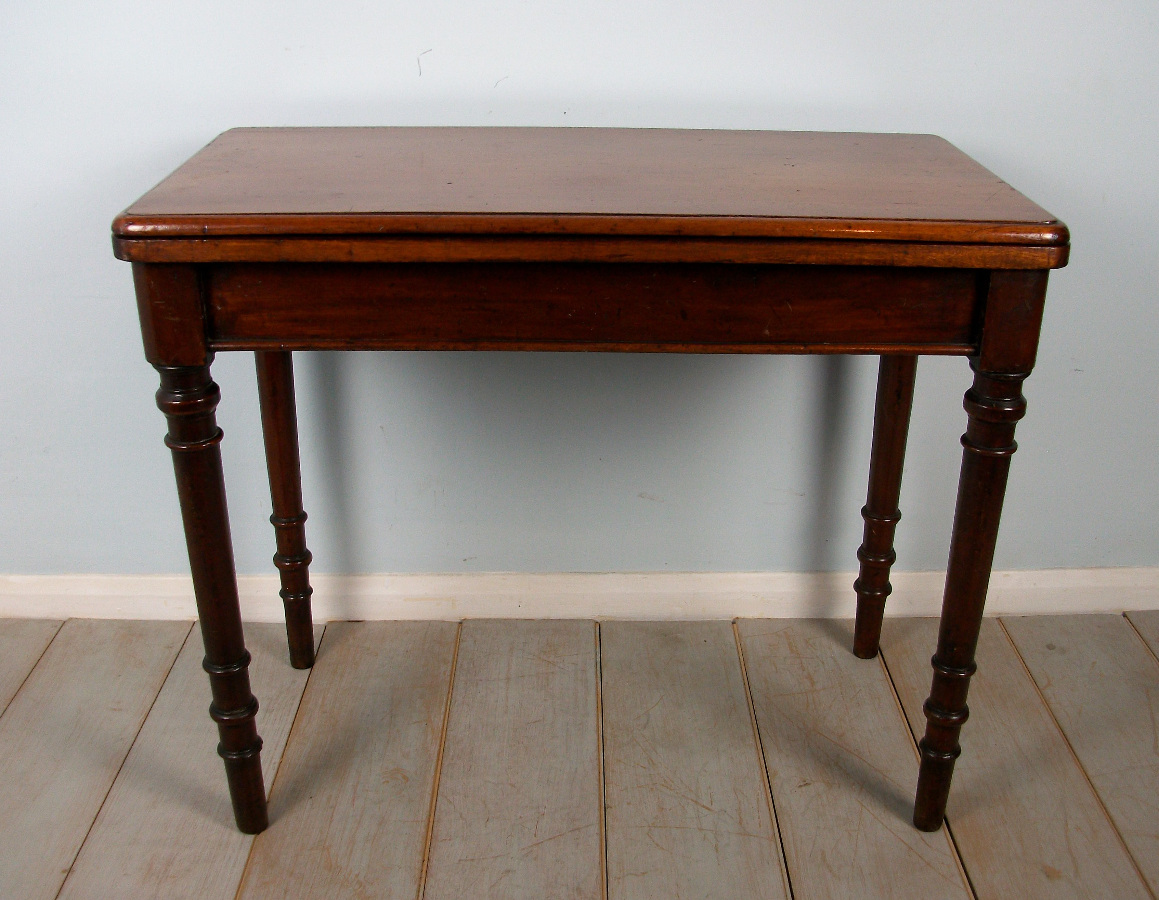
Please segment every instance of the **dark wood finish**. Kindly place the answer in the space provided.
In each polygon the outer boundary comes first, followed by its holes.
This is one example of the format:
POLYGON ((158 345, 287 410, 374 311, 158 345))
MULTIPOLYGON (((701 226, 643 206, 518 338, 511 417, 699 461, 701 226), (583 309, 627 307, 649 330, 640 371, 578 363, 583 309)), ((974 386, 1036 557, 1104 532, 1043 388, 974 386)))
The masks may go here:
POLYGON ((1003 373, 1031 372, 1036 360, 1039 336, 1045 303, 1048 275, 1046 271, 1024 272, 995 271, 991 273, 984 308, 982 340, 979 359, 982 370, 1003 373))
POLYGON ((146 359, 154 365, 199 366, 208 364, 209 355, 200 272, 195 266, 166 264, 148 265, 134 264, 133 276, 146 359))
POLYGON ((193 237, 415 233, 496 235, 500 233, 811 238, 1065 245, 1066 226, 940 137, 934 135, 584 128, 471 128, 236 129, 223 134, 129 209, 114 224, 120 236, 193 237))
POLYGON ((262 743, 254 723, 259 704, 251 692, 248 671, 250 656, 244 644, 219 445, 223 434, 216 424, 215 411, 219 401, 219 389, 211 379, 208 365, 184 367, 156 365, 162 382, 157 394, 157 406, 167 417, 169 429, 165 441, 172 453, 205 654, 203 666, 209 677, 213 699, 209 715, 217 723, 220 739, 218 753, 224 759, 236 823, 242 832, 255 834, 265 829, 268 821, 260 758, 262 743))
POLYGON ((1026 401, 1020 390, 1034 363, 1046 291, 1046 273, 996 273, 992 275, 985 315, 982 350, 971 362, 975 382, 963 399, 969 422, 961 441, 964 449, 937 650, 931 661, 934 671, 930 696, 923 707, 927 720, 926 734, 919 743, 921 759, 914 815, 914 826, 927 831, 937 830, 944 818, 954 766, 961 749, 957 738, 970 713, 966 702, 970 680, 976 669, 974 658, 989 582, 1010 463, 1017 446, 1014 437, 1016 423, 1025 415, 1026 401))
POLYGON ((974 657, 988 584, 1011 456, 1015 453, 1014 427, 1026 410, 1020 387, 1026 374, 999 374, 980 371, 975 367, 974 385, 964 398, 969 421, 962 440, 964 451, 937 651, 931 661, 934 671, 931 693, 923 708, 927 721, 926 733, 919 743, 921 762, 913 823, 921 830, 936 830, 943 820, 955 761, 961 751, 957 738, 969 714, 966 702, 970 679, 976 669, 974 657))
POLYGON ((443 265, 218 265, 207 269, 211 344, 217 348, 259 347, 272 339, 287 347, 316 347, 570 349, 694 349, 722 352, 803 352, 835 347, 849 353, 893 345, 967 354, 978 345, 979 276, 967 270, 865 268, 856 266, 604 265, 490 263, 443 265))
POLYGON ((315 659, 310 600, 312 594, 308 568, 312 558, 305 541, 305 524, 307 517, 303 507, 292 357, 289 351, 258 351, 255 355, 260 407, 273 512, 270 519, 275 529, 277 549, 272 561, 279 570, 281 585, 280 595, 284 603, 290 659, 293 668, 311 668, 315 659))
POLYGON ((893 544, 896 526, 901 517, 898 505, 906 444, 916 376, 917 357, 887 355, 880 358, 867 502, 861 511, 865 523, 863 542, 857 553, 860 566, 859 576, 854 584, 857 600, 854 642, 854 654, 868 660, 877 654, 886 601, 892 590, 888 574, 896 558, 893 544))
POLYGON ((224 134, 116 219, 114 244, 121 258, 144 262, 283 261, 442 262, 551 260, 561 262, 709 262, 1042 268, 1065 264, 1069 236, 1063 224, 942 139, 935 136, 622 129, 430 128, 348 128, 340 129, 237 129, 224 134))
POLYGON ((307 641, 309 588, 289 350, 301 349, 487 349, 879 354, 882 361, 859 593, 858 656, 875 653, 888 578, 916 355, 968 355, 977 374, 966 401, 969 422, 915 815, 917 827, 936 828, 944 812, 997 532, 1015 424, 1025 408, 1019 387, 1034 364, 1048 269, 1066 265, 1070 245, 1066 226, 943 140, 932 136, 598 129, 240 129, 224 134, 114 221, 114 252, 133 263, 146 356, 163 373, 160 401, 168 416, 218 723, 240 826, 258 831, 265 823, 253 699, 249 692, 213 413, 218 397, 207 370, 214 350, 256 350, 282 581, 292 648, 307 641))
POLYGON ((905 267, 1036 269, 1063 266, 1067 259, 1068 247, 1051 245, 961 244, 930 242, 843 241, 838 248, 835 240, 793 240, 701 237, 679 238, 551 236, 505 236, 501 237, 376 235, 359 237, 133 239, 113 238, 117 257, 136 262, 165 263, 261 262, 420 263, 518 262, 697 263, 823 265, 830 264, 905 267))

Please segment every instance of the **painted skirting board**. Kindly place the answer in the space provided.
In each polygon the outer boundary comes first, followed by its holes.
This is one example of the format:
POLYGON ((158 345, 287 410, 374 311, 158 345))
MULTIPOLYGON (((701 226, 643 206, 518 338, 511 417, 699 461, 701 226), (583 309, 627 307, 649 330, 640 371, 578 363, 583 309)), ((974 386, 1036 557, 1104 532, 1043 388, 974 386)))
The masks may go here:
MULTIPOLYGON (((714 619, 738 617, 851 617, 854 610, 853 573, 514 573, 314 575, 314 621, 395 619, 536 618, 714 619)), ((21 575, 0 577, 0 617, 192 619, 196 614, 190 578, 177 575, 21 575)), ((988 615, 1101 612, 1159 608, 1159 567, 998 571, 992 575, 987 611, 988 615)), ((895 590, 886 608, 890 615, 939 615, 944 572, 898 573, 891 578, 895 590)), ((276 575, 238 577, 243 617, 249 621, 282 621, 283 615, 276 575)))

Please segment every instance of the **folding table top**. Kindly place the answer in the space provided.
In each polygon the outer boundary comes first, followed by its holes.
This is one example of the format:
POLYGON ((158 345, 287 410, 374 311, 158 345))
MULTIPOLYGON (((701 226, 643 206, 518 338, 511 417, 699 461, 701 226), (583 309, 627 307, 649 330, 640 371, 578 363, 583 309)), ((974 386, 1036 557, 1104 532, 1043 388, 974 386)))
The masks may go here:
POLYGON ((293 239, 326 237, 362 241, 387 237, 560 237, 618 239, 892 242, 1025 248, 1035 262, 1014 267, 1049 268, 1065 264, 1069 235, 1064 224, 943 139, 932 135, 592 128, 375 127, 371 128, 242 128, 222 134, 117 218, 113 228, 119 256, 142 261, 194 261, 226 258, 204 247, 213 238, 293 239))

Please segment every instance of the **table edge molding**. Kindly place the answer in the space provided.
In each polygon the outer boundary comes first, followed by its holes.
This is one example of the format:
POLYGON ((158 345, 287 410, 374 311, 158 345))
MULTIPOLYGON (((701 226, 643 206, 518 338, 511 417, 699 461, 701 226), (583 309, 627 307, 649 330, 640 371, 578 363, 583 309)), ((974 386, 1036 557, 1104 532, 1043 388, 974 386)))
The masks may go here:
POLYGON ((1067 265, 1070 245, 952 243, 826 239, 791 239, 688 237, 531 236, 392 235, 379 237, 298 236, 288 237, 113 238, 114 254, 121 260, 146 263, 291 262, 397 263, 522 262, 660 263, 669 264, 692 263, 818 265, 858 265, 990 269, 1055 269, 1067 265))

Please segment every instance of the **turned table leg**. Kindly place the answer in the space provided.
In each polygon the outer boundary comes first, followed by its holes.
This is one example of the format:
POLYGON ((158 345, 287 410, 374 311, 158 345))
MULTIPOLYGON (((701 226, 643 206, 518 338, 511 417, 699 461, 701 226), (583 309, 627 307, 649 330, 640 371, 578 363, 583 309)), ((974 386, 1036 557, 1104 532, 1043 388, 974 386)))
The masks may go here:
POLYGON ((976 668, 974 658, 988 585, 1011 457, 1017 448, 1014 438, 1015 426, 1027 407, 1020 388, 1028 373, 1000 374, 982 371, 976 360, 970 362, 975 371, 974 385, 964 396, 969 425, 961 440, 964 450, 937 650, 931 661, 934 671, 930 697, 923 706, 928 728, 919 744, 921 759, 913 822, 918 829, 936 831, 944 817, 955 762, 960 753, 959 733, 969 714, 966 702, 970 679, 976 668))
POLYGON ((217 724, 220 738, 218 751, 224 760, 235 819, 240 830, 253 835, 267 828, 268 818, 260 758, 262 743, 256 729, 257 702, 251 692, 248 674, 250 656, 244 645, 219 445, 223 434, 214 420, 220 390, 211 379, 208 364, 200 366, 157 366, 161 382, 156 403, 169 420, 166 441, 172 453, 202 636, 205 649, 204 669, 208 673, 212 692, 211 716, 217 724))
POLYGON ((867 503, 861 511, 865 522, 863 542, 857 553, 861 571, 854 584, 857 603, 853 653, 860 658, 871 659, 877 655, 886 600, 893 589, 889 581, 890 569, 896 558, 894 550, 894 533, 901 516, 898 505, 916 373, 917 357, 884 355, 880 359, 867 503))
POLYGON ((255 355, 263 431, 273 511, 270 520, 275 529, 277 551, 272 560, 280 572, 281 587, 280 594, 284 604, 291 666, 301 669, 312 667, 314 660, 314 649, 311 613, 311 589, 308 568, 312 557, 306 546, 304 525, 307 516, 303 508, 292 357, 290 351, 257 351, 255 355))

